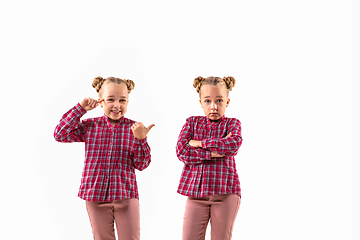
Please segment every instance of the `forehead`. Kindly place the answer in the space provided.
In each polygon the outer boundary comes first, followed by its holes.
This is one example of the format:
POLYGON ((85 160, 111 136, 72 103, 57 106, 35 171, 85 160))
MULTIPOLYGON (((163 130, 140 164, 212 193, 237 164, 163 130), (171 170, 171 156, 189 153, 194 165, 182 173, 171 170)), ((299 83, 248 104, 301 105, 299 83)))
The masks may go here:
POLYGON ((227 89, 225 85, 224 84, 220 84, 218 85, 202 85, 200 91, 200 93, 202 98, 211 97, 226 97, 227 95, 227 89))
POLYGON ((103 97, 110 96, 110 95, 113 96, 121 97, 123 96, 127 97, 128 95, 128 90, 126 85, 124 84, 116 84, 111 82, 103 85, 101 89, 102 89, 102 95, 103 97))

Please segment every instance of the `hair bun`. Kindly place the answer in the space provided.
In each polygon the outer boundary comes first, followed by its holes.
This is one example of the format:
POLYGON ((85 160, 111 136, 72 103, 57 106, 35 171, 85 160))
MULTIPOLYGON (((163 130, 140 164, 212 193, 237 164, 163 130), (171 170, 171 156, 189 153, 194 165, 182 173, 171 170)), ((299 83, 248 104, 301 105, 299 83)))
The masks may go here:
POLYGON ((127 79, 122 80, 124 81, 127 87, 129 94, 135 87, 135 85, 134 81, 127 79))
POLYGON ((229 77, 224 77, 223 79, 227 87, 228 90, 229 88, 230 92, 235 85, 236 81, 234 77, 228 76, 229 77))
POLYGON ((196 90, 199 94, 200 90, 200 89, 204 80, 206 80, 206 79, 200 76, 196 78, 195 78, 193 82, 194 89, 195 87, 196 89, 196 90))
POLYGON ((92 85, 93 89, 94 87, 96 91, 98 94, 100 90, 102 85, 105 81, 105 79, 100 76, 99 76, 95 78, 94 79, 92 85))

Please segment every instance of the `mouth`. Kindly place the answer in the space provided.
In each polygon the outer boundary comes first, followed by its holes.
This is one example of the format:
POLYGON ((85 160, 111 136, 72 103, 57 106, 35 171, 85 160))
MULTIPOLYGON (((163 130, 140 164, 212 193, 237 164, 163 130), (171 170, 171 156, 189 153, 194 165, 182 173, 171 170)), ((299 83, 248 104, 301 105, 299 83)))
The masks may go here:
POLYGON ((121 114, 121 111, 112 111, 114 110, 110 111, 114 114, 121 114))
POLYGON ((220 116, 216 113, 210 113, 209 116, 210 119, 218 119, 219 117, 220 116))

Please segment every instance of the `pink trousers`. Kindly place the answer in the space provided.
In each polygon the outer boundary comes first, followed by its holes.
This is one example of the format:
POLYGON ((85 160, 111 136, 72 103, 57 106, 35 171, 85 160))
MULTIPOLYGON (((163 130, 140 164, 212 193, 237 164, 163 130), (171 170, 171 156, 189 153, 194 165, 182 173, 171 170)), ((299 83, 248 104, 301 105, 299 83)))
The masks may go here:
POLYGON ((98 202, 86 201, 86 206, 90 220, 94 238, 96 240, 115 240, 114 221, 116 225, 119 240, 140 240, 140 225, 139 202, 135 197, 131 199, 126 199, 109 202, 98 202))
POLYGON ((240 199, 239 195, 233 194, 226 194, 222 195, 215 195, 197 198, 192 197, 188 197, 186 204, 184 218, 182 240, 204 240, 207 226, 210 219, 211 229, 211 240, 230 240, 232 236, 232 231, 234 223, 240 204, 241 199, 240 199))

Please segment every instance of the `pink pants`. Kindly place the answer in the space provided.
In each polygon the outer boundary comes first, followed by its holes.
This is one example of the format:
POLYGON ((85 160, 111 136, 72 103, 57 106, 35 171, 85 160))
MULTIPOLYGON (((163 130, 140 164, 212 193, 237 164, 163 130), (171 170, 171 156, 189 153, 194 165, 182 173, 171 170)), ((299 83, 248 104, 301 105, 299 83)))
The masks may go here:
POLYGON ((192 197, 188 197, 186 204, 183 225, 183 233, 182 240, 204 240, 207 226, 210 219, 211 227, 211 240, 230 240, 232 236, 232 231, 234 223, 240 204, 240 199, 239 195, 233 194, 226 194, 222 195, 215 195, 197 198, 192 197))
POLYGON ((91 225, 93 231, 93 235, 95 240, 115 240, 114 220, 115 221, 119 240, 140 240, 140 225, 139 202, 135 197, 131 199, 126 199, 109 202, 98 202, 86 201, 86 205, 91 225))

